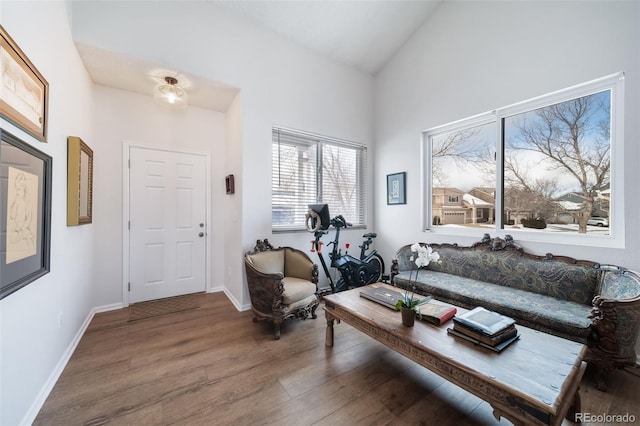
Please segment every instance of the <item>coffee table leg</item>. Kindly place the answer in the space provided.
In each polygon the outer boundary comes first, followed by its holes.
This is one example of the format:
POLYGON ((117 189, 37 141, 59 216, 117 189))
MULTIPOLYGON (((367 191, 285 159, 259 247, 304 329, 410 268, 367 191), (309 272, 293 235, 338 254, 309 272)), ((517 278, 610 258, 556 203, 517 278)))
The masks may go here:
POLYGON ((333 347, 334 343, 334 328, 333 330, 334 322, 334 318, 333 318, 326 314, 327 320, 326 338, 325 345, 329 347, 333 347))
MULTIPOLYGON (((572 422, 576 422, 576 414, 582 412, 580 395, 579 392, 579 386, 574 396, 574 399, 572 404, 569 409, 565 418, 571 421, 572 422)), ((577 421, 577 423, 581 423, 581 421, 577 421)))

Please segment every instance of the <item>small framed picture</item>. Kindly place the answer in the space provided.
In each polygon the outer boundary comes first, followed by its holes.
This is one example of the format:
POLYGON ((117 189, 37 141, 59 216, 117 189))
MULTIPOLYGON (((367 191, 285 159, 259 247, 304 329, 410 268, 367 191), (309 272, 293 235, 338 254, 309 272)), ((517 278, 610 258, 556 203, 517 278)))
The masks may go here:
POLYGON ((225 177, 225 184, 226 194, 234 194, 235 190, 234 176, 235 175, 231 174, 225 177))
POLYGON ((406 204, 406 191, 405 184, 406 172, 400 172, 396 173, 387 175, 387 205, 406 204))
POLYGON ((2 66, 0 70, 0 80, 2 88, 0 92, 0 115, 27 132, 42 142, 47 142, 47 125, 49 84, 4 29, 0 25, 0 62, 2 66))

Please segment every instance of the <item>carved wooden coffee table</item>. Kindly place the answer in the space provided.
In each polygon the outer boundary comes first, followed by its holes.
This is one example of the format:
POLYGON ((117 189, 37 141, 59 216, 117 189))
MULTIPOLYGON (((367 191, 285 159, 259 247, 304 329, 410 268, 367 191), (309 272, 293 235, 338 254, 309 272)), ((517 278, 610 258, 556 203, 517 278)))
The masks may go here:
MULTIPOLYGON (((586 365, 583 361, 586 349, 584 345, 517 325, 521 338, 499 354, 446 334, 446 328, 450 323, 438 327, 418 320, 413 328, 402 326, 400 313, 359 296, 360 288, 352 290, 324 296, 327 323, 326 345, 332 347, 334 343, 333 330, 335 320, 343 321, 396 351, 489 403, 493 409, 496 420, 503 416, 515 424, 559 425, 565 417, 573 421, 573 414, 581 409, 578 390, 586 365)), ((458 313, 466 311, 458 307, 458 313)))

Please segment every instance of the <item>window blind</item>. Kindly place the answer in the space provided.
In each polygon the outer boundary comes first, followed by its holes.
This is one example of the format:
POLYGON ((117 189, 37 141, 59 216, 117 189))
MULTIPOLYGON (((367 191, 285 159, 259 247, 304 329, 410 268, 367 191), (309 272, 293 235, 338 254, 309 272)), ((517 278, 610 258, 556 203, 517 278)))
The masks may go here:
POLYGON ((332 217, 342 213, 346 220, 356 226, 365 226, 366 209, 366 182, 367 158, 365 146, 324 136, 274 127, 272 133, 272 230, 293 230, 304 229, 305 219, 309 204, 328 203, 332 217))

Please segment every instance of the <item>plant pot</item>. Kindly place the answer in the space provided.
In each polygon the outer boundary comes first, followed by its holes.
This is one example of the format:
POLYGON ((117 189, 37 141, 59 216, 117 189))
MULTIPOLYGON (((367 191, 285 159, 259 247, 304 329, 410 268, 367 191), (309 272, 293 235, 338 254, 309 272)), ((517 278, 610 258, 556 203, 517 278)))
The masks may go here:
POLYGON ((414 309, 406 308, 402 307, 404 308, 401 308, 402 322, 403 325, 409 327, 413 327, 415 322, 416 313, 414 309))

